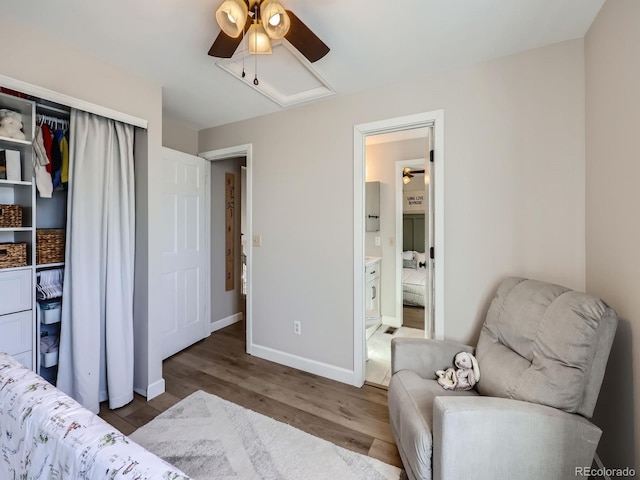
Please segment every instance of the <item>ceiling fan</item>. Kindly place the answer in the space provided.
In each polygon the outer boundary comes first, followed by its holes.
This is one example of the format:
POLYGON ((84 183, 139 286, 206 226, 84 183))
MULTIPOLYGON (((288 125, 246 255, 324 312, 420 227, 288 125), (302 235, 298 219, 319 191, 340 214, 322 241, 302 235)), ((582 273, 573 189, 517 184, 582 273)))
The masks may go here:
POLYGON ((271 40, 278 40, 284 38, 312 63, 324 57, 329 51, 329 47, 306 26, 293 12, 287 10, 276 0, 224 0, 216 12, 216 21, 222 30, 207 53, 211 56, 222 58, 231 58, 245 35, 247 36, 249 50, 249 54, 271 54, 271 40))
POLYGON ((404 167, 402 170, 402 180, 405 185, 409 183, 414 176, 413 174, 424 174, 425 170, 424 169, 418 170, 412 170, 412 169, 408 167, 404 167))

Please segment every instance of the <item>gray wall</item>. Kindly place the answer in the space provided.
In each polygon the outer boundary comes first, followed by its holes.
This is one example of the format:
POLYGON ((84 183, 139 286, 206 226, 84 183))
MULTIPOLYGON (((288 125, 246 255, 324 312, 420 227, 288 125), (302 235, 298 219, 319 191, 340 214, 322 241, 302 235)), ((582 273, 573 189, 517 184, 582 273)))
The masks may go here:
POLYGON ((240 279, 241 269, 240 235, 241 231, 241 167, 246 163, 244 159, 229 159, 211 162, 211 306, 211 322, 219 321, 241 312, 241 283, 240 279), (235 212, 235 288, 229 291, 225 291, 225 173, 234 173, 236 197, 235 212))
POLYGON ((353 125, 443 108, 445 129, 444 164, 444 291, 445 338, 467 342, 475 341, 490 298, 505 275, 518 274, 584 289, 584 200, 584 41, 579 39, 428 77, 407 79, 397 84, 352 95, 348 95, 198 132, 200 152, 250 143, 253 147, 253 233, 263 235, 263 247, 253 249, 253 342, 288 359, 303 359, 334 372, 353 371, 354 274, 353 195, 353 125), (293 321, 302 319, 302 335, 293 334, 293 321))
POLYGON ((198 131, 180 120, 163 112, 162 135, 162 146, 193 155, 199 154, 198 147, 198 131))
POLYGON ((588 292, 602 298, 616 310, 621 318, 594 418, 604 433, 598 451, 606 467, 634 467, 640 472, 640 348, 640 296, 637 291, 640 284, 640 224, 638 214, 640 202, 638 140, 640 125, 640 58, 636 49, 640 43, 640 3, 635 0, 606 1, 585 39, 586 63, 586 283, 588 292))

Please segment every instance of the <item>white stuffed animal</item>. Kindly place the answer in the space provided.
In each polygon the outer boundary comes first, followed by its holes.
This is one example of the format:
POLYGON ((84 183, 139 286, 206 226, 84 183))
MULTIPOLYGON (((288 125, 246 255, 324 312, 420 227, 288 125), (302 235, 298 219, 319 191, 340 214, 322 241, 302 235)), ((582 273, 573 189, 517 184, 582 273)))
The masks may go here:
POLYGON ((444 370, 440 370, 436 371, 437 379, 438 383, 446 389, 453 390, 470 390, 480 379, 480 372, 478 363, 475 357, 471 354, 467 352, 459 352, 454 358, 454 364, 456 368, 451 367, 444 370))
POLYGON ((8 117, 12 117, 22 122, 22 115, 18 112, 12 111, 14 110, 4 109, 0 109, 0 119, 3 118, 8 117))
POLYGON ((20 119, 13 115, 8 115, 0 118, 0 136, 24 140, 25 136, 22 130, 23 125, 20 119))

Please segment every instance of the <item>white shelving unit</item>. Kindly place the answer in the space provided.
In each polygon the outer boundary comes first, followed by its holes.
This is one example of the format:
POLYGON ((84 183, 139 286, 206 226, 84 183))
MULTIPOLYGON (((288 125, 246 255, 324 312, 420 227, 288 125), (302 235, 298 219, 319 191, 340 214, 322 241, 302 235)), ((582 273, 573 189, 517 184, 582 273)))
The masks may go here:
POLYGON ((21 180, 12 180, 0 179, 0 204, 18 205, 22 206, 22 225, 0 228, 0 243, 27 243, 27 264, 23 266, 4 268, 0 269, 0 350, 8 352, 17 358, 26 366, 32 369, 36 368, 36 347, 34 303, 35 299, 34 284, 35 240, 35 191, 33 183, 33 151, 32 142, 35 125, 35 102, 29 100, 0 93, 0 109, 6 109, 21 113, 25 140, 0 136, 0 149, 18 151, 20 155, 21 173, 21 180))
MULTIPOLYGON (((67 191, 54 191, 52 198, 41 198, 37 195, 33 167, 34 150, 32 144, 36 129, 36 118, 38 113, 69 120, 69 110, 51 104, 0 93, 0 109, 7 109, 22 114, 24 140, 0 136, 0 150, 12 150, 20 152, 21 180, 0 179, 0 204, 22 206, 22 224, 10 227, 0 227, 0 243, 27 243, 27 264, 23 266, 0 268, 0 351, 7 352, 51 382, 55 384, 57 375, 58 351, 46 352, 41 349, 40 335, 60 335, 60 308, 46 309, 52 305, 36 300, 36 284, 42 271, 54 268, 64 268, 64 262, 36 265, 36 230, 40 228, 65 228, 67 191)), ((60 297, 49 302, 60 301, 60 297)))

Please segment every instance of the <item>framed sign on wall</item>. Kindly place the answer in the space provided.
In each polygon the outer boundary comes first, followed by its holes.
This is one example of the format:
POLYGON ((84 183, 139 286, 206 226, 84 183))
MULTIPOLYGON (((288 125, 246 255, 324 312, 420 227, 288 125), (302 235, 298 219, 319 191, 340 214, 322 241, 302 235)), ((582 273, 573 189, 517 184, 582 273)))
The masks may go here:
POLYGON ((235 175, 232 173, 225 173, 225 291, 233 290, 235 285, 235 175))
POLYGON ((408 213, 425 213, 425 192, 417 190, 415 191, 407 191, 403 192, 403 212, 408 213))

